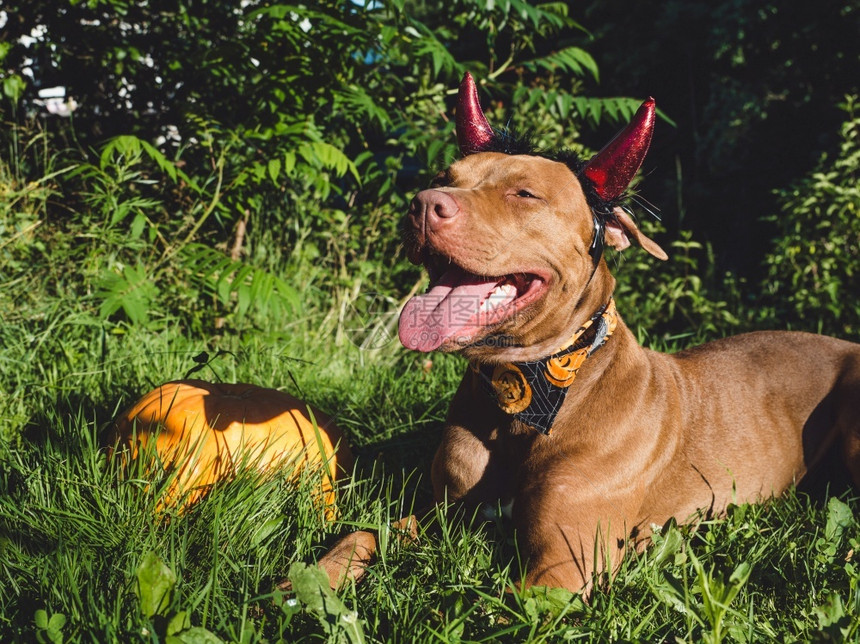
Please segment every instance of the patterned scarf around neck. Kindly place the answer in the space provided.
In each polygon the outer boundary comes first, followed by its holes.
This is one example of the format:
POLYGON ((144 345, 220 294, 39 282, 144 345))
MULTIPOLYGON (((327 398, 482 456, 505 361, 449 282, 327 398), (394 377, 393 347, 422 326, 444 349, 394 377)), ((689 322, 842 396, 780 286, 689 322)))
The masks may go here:
POLYGON ((555 353, 541 360, 495 365, 471 365, 480 376, 485 390, 496 402, 501 410, 545 435, 550 434, 554 420, 564 401, 568 390, 585 360, 604 344, 616 327, 617 319, 614 298, 610 297, 609 301, 575 332, 569 341, 555 353))

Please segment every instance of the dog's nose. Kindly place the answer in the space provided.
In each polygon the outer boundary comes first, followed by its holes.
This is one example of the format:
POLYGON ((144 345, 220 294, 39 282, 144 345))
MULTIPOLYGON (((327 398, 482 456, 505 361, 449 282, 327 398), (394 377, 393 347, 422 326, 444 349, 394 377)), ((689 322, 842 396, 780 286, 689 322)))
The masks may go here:
POLYGON ((410 206, 410 215, 417 221, 423 219, 432 226, 434 221, 450 219, 456 216, 460 210, 459 205, 455 199, 449 194, 440 190, 433 189, 430 189, 419 192, 413 199, 410 206))
POLYGON ((428 237, 432 235, 437 237, 443 235, 448 226, 455 223, 455 218, 460 212, 460 207, 456 199, 446 192, 434 189, 430 189, 419 192, 411 201, 407 216, 411 226, 407 238, 407 255, 410 261, 415 264, 421 264, 424 250, 429 241, 428 237))

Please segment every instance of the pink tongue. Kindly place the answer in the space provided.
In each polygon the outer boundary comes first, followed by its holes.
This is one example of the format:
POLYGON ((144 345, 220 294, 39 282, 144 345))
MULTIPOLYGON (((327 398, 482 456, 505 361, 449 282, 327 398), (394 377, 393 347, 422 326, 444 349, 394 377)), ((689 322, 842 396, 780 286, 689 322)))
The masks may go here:
MULTIPOLYGON (((399 321, 399 336, 402 344, 407 348, 424 352, 434 351, 445 341, 456 336, 458 332, 474 326, 479 322, 480 307, 498 285, 499 280, 477 276, 466 272, 460 268, 454 267, 446 272, 427 294, 414 297, 408 301, 401 313, 399 321)), ((463 339, 468 339, 474 332, 474 328, 463 333, 463 339)))

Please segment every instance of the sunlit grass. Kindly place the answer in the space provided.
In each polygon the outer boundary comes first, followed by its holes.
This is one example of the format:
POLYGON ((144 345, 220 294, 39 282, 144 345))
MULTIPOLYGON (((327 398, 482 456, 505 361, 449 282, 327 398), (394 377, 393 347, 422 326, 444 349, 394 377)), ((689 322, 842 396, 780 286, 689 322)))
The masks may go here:
MULTIPOLYGON (((727 519, 708 522, 697 529, 668 527, 642 556, 629 556, 613 581, 603 580, 588 604, 565 592, 517 591, 522 566, 510 527, 501 521, 480 527, 439 517, 442 530, 403 544, 386 526, 429 500, 428 470, 445 412, 464 363, 455 357, 435 356, 431 365, 395 348, 359 360, 355 346, 332 347, 297 335, 272 341, 263 334, 247 338, 191 339, 166 332, 150 334, 129 327, 122 335, 100 333, 96 325, 66 323, 64 334, 45 334, 40 348, 4 345, 5 365, 18 365, 18 382, 29 383, 35 404, 26 404, 21 440, 3 450, 0 477, 0 628, 4 640, 21 641, 49 632, 36 626, 36 610, 66 617, 61 632, 67 641, 126 641, 164 639, 169 619, 178 615, 226 641, 296 641, 316 634, 334 637, 313 612, 292 613, 277 602, 272 590, 296 562, 313 562, 337 536, 354 529, 379 529, 383 536, 380 558, 362 584, 341 591, 345 608, 355 613, 367 641, 674 641, 701 641, 720 637, 727 641, 812 640, 825 634, 857 636, 860 595, 854 553, 860 543, 860 526, 853 516, 860 504, 816 501, 794 494, 762 506, 733 508, 727 519), (296 489, 285 476, 262 480, 250 471, 217 488, 187 513, 157 514, 158 493, 169 481, 140 470, 123 471, 101 446, 101 432, 117 411, 157 382, 184 376, 204 350, 213 360, 195 376, 285 388, 333 414, 360 454, 358 476, 340 491, 338 520, 329 525, 313 502, 308 479, 296 489), (155 553, 178 579, 163 614, 144 616, 136 593, 138 568, 148 553, 155 553), (722 615, 708 611, 703 593, 735 584, 737 593, 722 615), (741 565, 750 566, 749 579, 730 581, 741 565)), ((22 329, 5 327, 4 338, 23 336, 22 329)))

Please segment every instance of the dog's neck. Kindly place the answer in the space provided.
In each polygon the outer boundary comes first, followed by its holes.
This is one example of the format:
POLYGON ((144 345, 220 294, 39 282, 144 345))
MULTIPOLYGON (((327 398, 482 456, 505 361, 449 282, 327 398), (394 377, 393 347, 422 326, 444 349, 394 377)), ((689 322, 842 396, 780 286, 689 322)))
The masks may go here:
POLYGON ((542 359, 525 362, 514 362, 497 365, 473 364, 472 368, 482 381, 484 389, 496 402, 501 410, 543 434, 549 434, 556 416, 560 410, 568 390, 575 380, 579 369, 591 355, 601 347, 614 332, 617 322, 617 316, 614 299, 610 296, 608 301, 581 326, 572 335, 557 351, 542 359))

